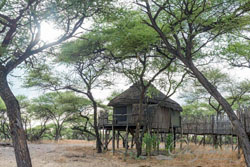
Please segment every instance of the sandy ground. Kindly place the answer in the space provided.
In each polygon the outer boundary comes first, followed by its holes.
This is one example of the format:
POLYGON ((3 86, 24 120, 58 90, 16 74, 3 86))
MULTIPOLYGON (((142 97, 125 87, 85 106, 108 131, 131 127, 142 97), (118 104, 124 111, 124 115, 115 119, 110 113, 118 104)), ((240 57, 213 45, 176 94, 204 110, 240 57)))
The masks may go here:
MULTIPOLYGON (((159 156, 155 156, 149 157, 145 159, 135 159, 134 155, 130 149, 129 154, 125 161, 124 158, 123 149, 117 150, 115 155, 113 156, 111 151, 101 154, 95 153, 94 146, 94 142, 80 141, 76 141, 69 140, 65 141, 61 141, 58 143, 47 141, 40 143, 33 143, 29 144, 33 167, 159 167, 163 166, 176 167, 245 167, 244 162, 243 155, 242 158, 238 160, 237 157, 237 151, 233 151, 228 147, 221 150, 220 149, 216 150, 209 146, 203 147, 192 146, 192 148, 187 151, 173 155, 169 157, 164 156, 159 158, 166 158, 169 160, 158 160, 159 156)), ((13 149, 12 147, 0 147, 0 167, 16 167, 13 149)))

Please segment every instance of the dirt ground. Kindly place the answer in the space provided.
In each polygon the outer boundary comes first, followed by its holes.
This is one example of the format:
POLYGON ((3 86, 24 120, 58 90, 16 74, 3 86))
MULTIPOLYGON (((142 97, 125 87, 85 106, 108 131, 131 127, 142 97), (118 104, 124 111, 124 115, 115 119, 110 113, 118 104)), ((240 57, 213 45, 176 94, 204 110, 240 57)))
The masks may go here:
MULTIPOLYGON (((125 161, 124 156, 124 149, 120 149, 116 151, 115 155, 113 156, 111 151, 105 152, 107 153, 97 154, 94 149, 94 142, 81 141, 71 140, 65 140, 57 143, 49 141, 44 141, 40 143, 30 143, 29 147, 33 165, 33 167, 162 167, 206 167, 245 167, 244 162, 243 155, 240 160, 237 157, 237 151, 232 151, 230 146, 225 147, 221 150, 220 148, 216 150, 209 146, 204 147, 202 146, 189 146, 187 149, 184 145, 185 151, 175 153, 174 155, 168 156, 159 156, 143 157, 139 159, 135 158, 134 150, 129 150, 125 161)), ((12 147, 0 147, 0 167, 16 167, 13 149, 12 147)))

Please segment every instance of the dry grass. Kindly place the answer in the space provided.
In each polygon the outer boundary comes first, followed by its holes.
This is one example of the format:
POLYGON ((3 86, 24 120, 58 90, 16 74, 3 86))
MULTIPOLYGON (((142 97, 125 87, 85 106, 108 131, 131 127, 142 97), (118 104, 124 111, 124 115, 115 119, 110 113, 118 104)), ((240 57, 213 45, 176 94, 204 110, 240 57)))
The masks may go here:
MULTIPOLYGON (((100 167, 125 167, 161 167, 159 166, 170 167, 245 167, 243 155, 239 161, 237 158, 237 151, 233 151, 229 148, 225 148, 216 150, 209 146, 203 147, 204 146, 197 147, 199 146, 192 145, 188 147, 187 152, 173 156, 171 160, 157 160, 155 156, 150 157, 144 160, 140 159, 136 159, 132 154, 130 149, 129 151, 130 153, 127 157, 125 162, 124 157, 124 149, 117 150, 114 156, 111 151, 101 154, 97 154, 94 148, 95 142, 82 141, 76 140, 62 140, 58 142, 42 141, 38 143, 32 143, 28 146, 30 147, 33 164, 34 167, 100 167)), ((13 150, 9 149, 2 150, 2 147, 0 150, 0 167, 15 167, 15 162, 14 157, 13 150), (7 154, 8 151, 13 153, 7 154)))

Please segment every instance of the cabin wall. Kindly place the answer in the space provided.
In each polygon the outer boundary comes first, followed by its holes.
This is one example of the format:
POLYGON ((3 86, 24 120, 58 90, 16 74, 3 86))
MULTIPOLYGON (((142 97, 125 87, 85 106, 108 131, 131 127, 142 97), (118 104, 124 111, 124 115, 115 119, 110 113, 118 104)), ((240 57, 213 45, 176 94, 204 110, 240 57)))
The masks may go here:
POLYGON ((158 107, 156 112, 155 113, 153 117, 152 126, 152 128, 157 129, 157 128, 162 129, 167 129, 167 131, 170 127, 170 112, 172 112, 168 109, 163 107, 158 107))
MULTIPOLYGON (((131 105, 132 109, 131 112, 132 110, 130 122, 128 122, 132 124, 136 124, 136 123, 138 119, 139 113, 139 104, 135 104, 131 105)), ((143 120, 144 118, 144 110, 146 107, 145 103, 144 105, 143 103, 142 116, 143 114, 143 120)), ((145 122, 145 120, 144 120, 141 122, 145 122)))
POLYGON ((132 112, 133 114, 132 109, 132 105, 128 105, 127 108, 127 115, 128 123, 130 124, 132 122, 133 118, 132 112))
POLYGON ((176 127, 180 127, 181 126, 180 113, 179 111, 171 111, 171 123, 172 125, 170 126, 176 127))
MULTIPOLYGON (((151 127, 153 129, 158 129, 156 128, 169 130, 171 123, 171 109, 170 109, 163 107, 159 107, 155 104, 149 105, 146 106, 144 103, 143 108, 143 123, 148 123, 148 121, 150 125, 148 126, 151 127), (144 110, 147 106, 147 111, 148 115, 147 116, 145 112, 144 114, 144 110)), ((132 107, 132 112, 135 114, 138 113, 139 109, 139 104, 133 104, 132 107)), ((133 117, 134 118, 130 119, 130 123, 131 123, 135 124, 137 120, 138 116, 137 115, 133 115, 133 117)))
POLYGON ((114 107, 113 110, 115 122, 115 124, 123 123, 127 122, 127 114, 126 116, 127 112, 127 106, 116 106, 118 107, 114 107))
MULTIPOLYGON (((155 104, 153 104, 147 105, 143 104, 143 108, 142 115, 143 115, 142 122, 146 124, 147 123, 149 123, 149 127, 153 129, 164 129, 168 131, 172 126, 175 127, 180 127, 180 112, 178 111, 174 111, 168 108, 163 107, 159 107, 155 104), (146 106, 147 108, 146 113, 145 110, 146 106)), ((128 123, 129 125, 133 125, 135 126, 138 119, 139 108, 139 104, 134 104, 130 105, 117 107, 114 107, 114 113, 117 114, 127 114, 123 116, 115 116, 116 122, 116 124, 125 125, 128 123)))

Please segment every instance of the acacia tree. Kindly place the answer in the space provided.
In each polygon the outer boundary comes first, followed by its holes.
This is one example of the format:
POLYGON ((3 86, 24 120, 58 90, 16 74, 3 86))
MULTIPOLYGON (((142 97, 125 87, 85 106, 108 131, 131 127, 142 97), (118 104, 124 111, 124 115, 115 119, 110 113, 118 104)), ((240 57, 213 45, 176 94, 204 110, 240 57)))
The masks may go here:
POLYGON ((47 118, 51 121, 52 121, 55 128, 55 133, 54 138, 55 140, 59 140, 62 136, 61 137, 61 132, 63 128, 65 123, 68 122, 72 121, 76 118, 74 116, 79 114, 86 106, 90 104, 90 102, 86 99, 76 96, 74 93, 70 92, 50 92, 52 93, 47 93, 36 98, 32 100, 32 104, 30 105, 29 110, 31 110, 36 119, 47 118))
POLYGON ((33 0, 23 0, 19 1, 13 0, 9 1, 3 0, 0 4, 0 38, 1 42, 0 51, 0 95, 6 106, 10 124, 11 134, 15 151, 15 155, 18 167, 30 167, 32 166, 23 126, 21 120, 20 108, 17 100, 9 87, 7 79, 8 74, 13 71, 16 67, 29 58, 34 55, 60 43, 68 39, 74 35, 77 29, 81 26, 85 19, 91 16, 100 10, 107 1, 103 0, 91 0, 83 1, 79 0, 59 1, 53 1, 45 0, 47 1, 33 0), (41 23, 46 21, 54 23, 56 27, 62 29, 62 34, 57 40, 47 43, 40 40, 41 28, 41 23))
MULTIPOLYGON (((108 74, 109 60, 104 58, 104 52, 105 50, 100 39, 101 38, 96 38, 96 34, 93 32, 90 33, 87 33, 81 36, 80 39, 66 43, 61 47, 60 53, 56 53, 55 61, 60 64, 66 69, 64 74, 56 74, 56 69, 54 70, 45 65, 37 65, 41 67, 39 67, 30 71, 30 72, 26 79, 26 86, 34 86, 39 87, 45 89, 58 90, 64 89, 73 91, 84 95, 90 100, 92 104, 94 121, 93 126, 95 132, 94 134, 86 128, 86 125, 90 123, 90 119, 88 115, 81 114, 80 117, 85 118, 87 123, 84 128, 78 129, 86 132, 96 137, 96 144, 97 152, 100 153, 102 152, 102 145, 98 129, 97 115, 98 107, 99 103, 94 96, 92 91, 96 88, 101 88, 105 86, 108 86, 112 83, 106 79, 108 74), (38 70, 41 68, 45 69, 42 71, 38 70)), ((77 129, 75 126, 74 129, 77 129)))
POLYGON ((242 147, 244 154, 247 166, 250 166, 250 143, 247 135, 241 123, 235 114, 231 106, 216 88, 201 72, 196 66, 194 62, 197 58, 198 52, 217 37, 233 29, 237 26, 242 25, 242 20, 244 21, 245 17, 249 17, 246 13, 250 10, 250 1, 234 1, 230 0, 222 1, 209 1, 203 0, 199 1, 183 0, 172 0, 168 1, 154 0, 146 0, 142 1, 138 0, 136 2, 146 14, 149 18, 145 22, 148 26, 154 29, 158 33, 164 44, 166 49, 172 54, 176 56, 190 71, 198 80, 202 85, 217 101, 222 107, 229 117, 242 143, 242 147))
MULTIPOLYGON (((239 82, 235 81, 227 74, 222 72, 218 69, 213 69, 205 68, 203 73, 208 79, 223 95, 227 100, 231 106, 235 109, 240 106, 237 106, 240 101, 249 95, 250 91, 250 84, 249 80, 244 80, 239 82)), ((183 92, 180 97, 184 98, 184 99, 187 103, 191 103, 198 102, 208 103, 210 110, 214 110, 219 115, 224 110, 221 106, 207 91, 195 78, 189 80, 186 87, 184 87, 183 92)))
MULTIPOLYGON (((94 117, 94 121, 93 125, 95 133, 96 140, 96 144, 97 152, 100 153, 102 152, 102 144, 98 129, 97 115, 98 109, 98 102, 93 94, 93 89, 98 88, 107 87, 112 83, 108 81, 108 73, 109 61, 106 59, 104 59, 104 49, 101 42, 95 38, 95 35, 91 33, 87 35, 88 40, 79 40, 63 45, 61 52, 58 57, 58 61, 65 64, 73 67, 72 71, 75 77, 69 76, 67 78, 67 84, 62 88, 74 91, 82 94, 86 96, 92 103, 94 117)), ((81 36, 86 37, 87 36, 81 36)))

